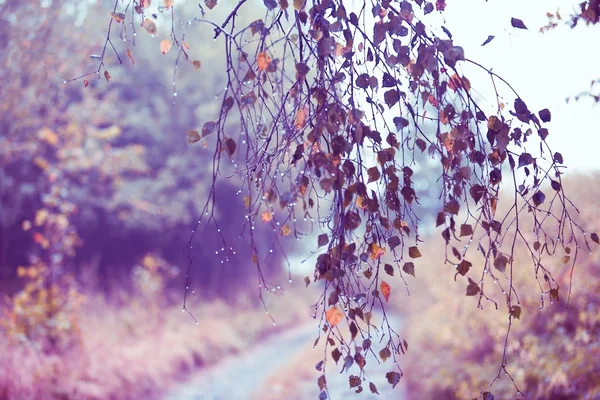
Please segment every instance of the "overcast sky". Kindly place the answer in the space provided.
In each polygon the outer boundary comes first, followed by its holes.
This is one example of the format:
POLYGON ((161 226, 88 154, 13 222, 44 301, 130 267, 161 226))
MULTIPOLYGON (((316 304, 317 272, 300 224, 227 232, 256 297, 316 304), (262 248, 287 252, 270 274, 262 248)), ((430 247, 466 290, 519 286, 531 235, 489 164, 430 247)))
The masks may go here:
MULTIPOLYGON (((463 46, 467 57, 490 67, 513 85, 533 112, 547 107, 552 113, 552 120, 548 125, 550 135, 548 140, 553 150, 561 152, 569 169, 579 171, 600 170, 600 156, 597 149, 600 144, 600 105, 594 106, 591 98, 567 104, 565 99, 589 88, 591 80, 600 78, 600 26, 578 26, 574 31, 562 25, 549 33, 541 34, 538 29, 547 23, 546 11, 554 12, 560 7, 562 17, 567 17, 578 2, 563 0, 448 0, 445 14, 446 26, 453 35, 455 43, 463 46), (511 25, 511 17, 520 18, 529 30, 514 29, 511 25), (495 39, 485 46, 480 46, 489 35, 494 35, 495 39)), ((494 95, 482 85, 486 80, 484 75, 469 76, 473 87, 493 102, 494 95)), ((507 97, 507 105, 512 105, 513 98, 507 97)))

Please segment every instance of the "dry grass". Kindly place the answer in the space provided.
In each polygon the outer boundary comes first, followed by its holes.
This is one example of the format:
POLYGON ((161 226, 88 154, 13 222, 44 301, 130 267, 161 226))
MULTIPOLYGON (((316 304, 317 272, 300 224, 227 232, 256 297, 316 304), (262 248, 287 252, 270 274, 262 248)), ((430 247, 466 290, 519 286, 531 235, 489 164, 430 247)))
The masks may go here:
POLYGON ((25 341, 10 341, 3 335, 0 340, 0 399, 41 399, 109 399, 156 398, 171 385, 187 376, 193 369, 212 364, 233 353, 239 352, 269 335, 294 325, 300 316, 306 315, 309 309, 304 296, 289 294, 284 296, 269 299, 270 311, 277 321, 277 327, 273 325, 260 306, 233 307, 222 302, 194 305, 193 310, 200 323, 196 325, 187 313, 182 313, 180 306, 161 307, 157 303, 151 304, 134 298, 124 306, 117 306, 96 296, 89 298, 80 315, 81 342, 61 354, 45 354, 32 343, 25 341))

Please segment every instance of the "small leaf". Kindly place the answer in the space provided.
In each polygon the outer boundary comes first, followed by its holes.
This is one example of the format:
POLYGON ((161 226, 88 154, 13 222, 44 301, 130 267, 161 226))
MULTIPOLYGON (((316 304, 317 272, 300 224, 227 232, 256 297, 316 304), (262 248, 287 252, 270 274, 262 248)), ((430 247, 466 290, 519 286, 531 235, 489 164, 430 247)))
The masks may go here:
POLYGON ((382 281, 380 286, 381 288, 381 292, 387 302, 389 299, 391 292, 391 287, 387 282, 383 281, 382 281))
POLYGON ((201 67, 201 62, 198 60, 194 60, 192 63, 194 67, 194 70, 199 70, 201 67))
POLYGON ((510 308, 510 315, 515 318, 520 320, 521 310, 520 306, 516 305, 510 308))
POLYGON ((484 46, 491 42, 495 37, 494 35, 489 35, 486 40, 485 40, 481 46, 484 46))
POLYGON ((257 66, 260 72, 266 70, 272 61, 270 55, 265 52, 262 52, 257 55, 257 60, 256 58, 257 64, 257 66))
POLYGON ((332 326, 334 326, 338 324, 342 321, 344 317, 344 313, 339 308, 335 307, 331 307, 326 313, 326 319, 328 323, 332 326))
POLYGON ((599 237, 597 233, 591 233, 590 238, 591 236, 591 240, 598 244, 600 244, 599 237))
POLYGON ((506 256, 502 254, 497 254, 499 255, 495 258, 494 263, 495 268, 502 272, 506 271, 506 264, 507 266, 509 260, 506 256))
POLYGON ((415 268, 414 263, 410 262, 406 262, 403 267, 403 271, 410 275, 415 276, 415 268))
POLYGON ((217 122, 213 121, 209 121, 204 124, 202 130, 202 137, 205 137, 215 132, 215 130, 217 126, 217 122))
POLYGON ((327 245, 329 241, 328 235, 326 234, 322 234, 318 236, 318 247, 321 247, 327 245))
POLYGON ((148 33, 152 35, 156 35, 157 31, 156 23, 150 19, 147 18, 143 20, 142 26, 148 33))
POLYGON ((386 375, 386 377, 388 381, 392 386, 394 389, 399 382, 401 377, 400 373, 391 371, 393 372, 388 372, 386 375))
POLYGON ((315 366, 315 367, 318 371, 322 371, 323 365, 324 364, 323 360, 319 361, 315 366))
POLYGON ((356 324, 354 323, 356 322, 352 322, 350 325, 350 331, 352 340, 354 340, 356 337, 358 333, 358 329, 356 324))
POLYGON ((267 223, 273 220, 273 215, 270 211, 266 211, 261 214, 261 218, 262 222, 267 223))
POLYGON ((217 0, 205 0, 204 2, 207 7, 207 8, 212 9, 217 5, 217 0))
POLYGON ((132 52, 130 48, 129 47, 126 51, 126 54, 130 61, 133 66, 135 63, 135 61, 132 52))
POLYGON ((376 167, 372 167, 368 169, 367 172, 369 178, 367 183, 370 183, 375 182, 380 179, 381 175, 378 168, 376 167))
POLYGON ((376 386, 373 382, 371 382, 369 383, 369 387, 370 391, 374 394, 378 394, 379 396, 379 393, 376 386))
POLYGON ((485 391, 481 394, 483 395, 483 400, 493 400, 495 399, 494 395, 490 392, 485 391))
POLYGON ((480 291, 480 289, 478 285, 471 279, 469 277, 469 283, 466 290, 466 295, 469 296, 473 296, 477 295, 480 291))
POLYGON ((542 122, 550 122, 551 120, 551 112, 546 108, 547 109, 540 110, 539 113, 538 113, 542 122))
POLYGON ((417 246, 414 246, 409 248, 409 256, 414 259, 417 258, 421 257, 421 254, 417 246))
POLYGON ((172 47, 172 43, 171 40, 166 39, 162 39, 160 43, 160 49, 163 55, 167 53, 172 47))
POLYGON ((125 14, 120 12, 111 12, 110 14, 113 19, 118 23, 122 22, 125 18, 125 14))
POLYGON ((228 138, 225 142, 225 148, 229 156, 231 156, 235 153, 236 149, 237 146, 235 141, 231 138, 228 138))
POLYGON ((326 386, 326 379, 324 375, 321 375, 318 379, 318 386, 320 390, 323 390, 326 386))
POLYGON ((463 259, 457 268, 457 272, 463 276, 465 276, 468 272, 470 268, 472 265, 472 263, 464 259, 463 259))
POLYGON ((104 72, 104 76, 107 82, 109 82, 111 78, 111 77, 110 73, 106 70, 104 72))
POLYGON ((518 168, 520 168, 531 164, 534 162, 534 158, 528 153, 523 153, 521 154, 520 154, 518 162, 518 168))
POLYGON ((523 22, 522 20, 515 18, 511 18, 511 25, 516 28, 521 29, 527 29, 527 28, 523 22))
POLYGON ((540 204, 544 203, 546 197, 544 193, 540 191, 537 191, 532 197, 533 203, 534 203, 536 207, 542 205, 540 204))
POLYGON ((186 140, 188 145, 190 145, 197 142, 201 139, 200 134, 195 130, 189 130, 186 135, 186 140))
POLYGON ((393 266, 389 264, 385 264, 384 269, 387 274, 391 276, 395 275, 394 274, 394 270, 393 266))
POLYGON ((391 357, 391 352, 389 348, 387 347, 385 347, 379 351, 379 357, 381 358, 382 362, 384 362, 391 357))
POLYGON ((357 387, 362 383, 362 381, 358 376, 352 375, 349 378, 349 382, 350 388, 357 387))
POLYGON ((467 236, 469 236, 473 234, 473 229, 471 225, 469 224, 462 224, 460 230, 460 237, 467 236))
POLYGON ((558 296, 558 288, 555 288, 550 290, 550 296, 551 300, 553 299, 558 301, 559 297, 558 296))
POLYGON ((332 352, 331 354, 333 359, 335 362, 337 364, 342 355, 339 349, 337 348, 335 348, 332 352))

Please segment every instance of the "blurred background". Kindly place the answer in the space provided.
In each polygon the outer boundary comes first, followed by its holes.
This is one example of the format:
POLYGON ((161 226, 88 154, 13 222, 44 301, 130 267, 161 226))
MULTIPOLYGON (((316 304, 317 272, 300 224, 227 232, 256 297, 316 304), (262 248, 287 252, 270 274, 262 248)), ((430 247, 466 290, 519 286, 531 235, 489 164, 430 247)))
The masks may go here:
MULTIPOLYGON (((318 399, 316 363, 322 358, 322 348, 312 346, 320 330, 311 316, 318 289, 304 286, 304 275, 312 275, 317 240, 295 242, 276 249, 263 270, 267 280, 282 288, 262 299, 250 245, 238 237, 245 211, 236 180, 217 186, 216 216, 221 232, 211 225, 203 229, 187 282, 189 255, 184 249, 207 196, 212 177, 210 148, 186 144, 185 132, 210 120, 220 105, 216 97, 225 85, 221 52, 209 26, 189 28, 190 53, 203 64, 199 69, 181 63, 174 83, 175 52, 160 55, 159 42, 169 34, 159 10, 155 38, 139 28, 135 44, 115 43, 123 61, 121 66, 110 49, 105 62, 112 78, 66 81, 98 68, 91 55, 101 54, 112 4, 94 0, 0 0, 0 350, 0 399, 318 399), (224 256, 222 238, 236 245, 236 253, 224 256), (189 288, 187 307, 197 321, 181 309, 186 284, 189 288)), ((599 37, 598 27, 559 28, 542 35, 536 27, 547 24, 546 12, 562 7, 567 14, 574 7, 572 2, 533 1, 526 7, 515 1, 492 4, 449 3, 444 21, 459 43, 521 90, 528 103, 552 111, 550 144, 562 153, 569 168, 563 180, 570 196, 582 211, 579 220, 588 232, 599 230, 598 111, 592 100, 564 101, 587 88, 600 72, 599 52, 590 50, 599 37), (530 26, 530 31, 506 31, 513 10, 530 26), (497 38, 485 47, 479 46, 491 33, 497 38)), ((496 376, 504 347, 506 315, 488 305, 482 313, 453 280, 454 270, 443 263, 443 243, 437 232, 430 228, 424 259, 418 264, 408 297, 401 281, 392 286, 398 295, 390 306, 391 320, 409 343, 409 353, 400 360, 405 376, 393 391, 384 376, 390 365, 368 365, 370 377, 382 395, 354 394, 340 368, 327 372, 331 398, 472 398, 496 376)), ((530 260, 518 260, 515 275, 524 312, 513 328, 507 352, 513 377, 528 398, 600 398, 600 346, 597 340, 600 330, 599 253, 581 252, 574 274, 570 304, 565 312, 565 296, 540 310, 539 290, 530 260)), ((423 219, 437 210, 436 170, 424 165, 419 183, 423 219)), ((496 382, 492 391, 500 398, 514 397, 518 392, 507 377, 496 382)), ((562 288, 569 288, 571 275, 558 258, 555 264, 562 288)), ((222 1, 209 15, 218 21, 224 18, 232 2, 222 1)), ((197 2, 184 2, 177 12, 192 17, 198 13, 197 2)), ((258 230, 257 240, 262 248, 272 247, 272 234, 258 230)), ((249 22, 263 15, 258 6, 256 16, 243 15, 249 22)), ((478 95, 494 99, 483 87, 478 95)), ((469 76, 476 89, 478 78, 469 76)))

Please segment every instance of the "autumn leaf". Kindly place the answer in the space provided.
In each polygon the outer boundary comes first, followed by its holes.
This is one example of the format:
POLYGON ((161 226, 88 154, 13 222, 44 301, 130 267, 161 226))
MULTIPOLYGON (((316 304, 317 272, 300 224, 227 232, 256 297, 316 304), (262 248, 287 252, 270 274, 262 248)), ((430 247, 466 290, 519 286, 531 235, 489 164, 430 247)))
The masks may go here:
POLYGON ((111 12, 110 14, 113 19, 114 20, 118 23, 122 22, 125 18, 125 14, 120 12, 111 12))
POLYGON ((261 219, 264 223, 268 223, 268 222, 272 221, 273 217, 273 215, 270 211, 266 211, 261 214, 261 219))
POLYGON ((518 319, 520 319, 521 311, 521 307, 517 305, 510 307, 510 315, 515 318, 518 319))
POLYGON ((174 6, 174 0, 164 0, 164 5, 166 9, 167 10, 168 10, 172 7, 174 6))
POLYGON ((391 287, 387 282, 383 281, 382 281, 380 286, 382 295, 383 295, 386 301, 388 301, 391 293, 391 287))
POLYGON ((212 9, 217 5, 217 0, 205 0, 204 2, 207 7, 207 8, 212 9))
POLYGON ((163 55, 167 53, 171 48, 172 47, 172 43, 171 41, 167 39, 163 39, 160 43, 160 49, 163 55))
POLYGON ((192 63, 194 67, 194 70, 197 70, 201 68, 201 62, 197 60, 194 60, 192 63))
POLYGON ((153 35, 156 35, 157 31, 156 23, 150 19, 147 18, 143 20, 142 27, 149 33, 153 35))
POLYGON ((195 130, 189 130, 187 133, 186 138, 187 144, 190 145, 199 141, 201 137, 200 136, 199 132, 195 130))
POLYGON ((300 11, 302 8, 305 2, 305 0, 293 0, 293 5, 296 10, 300 11))
POLYGON ((283 225, 281 228, 281 234, 282 236, 286 236, 290 235, 292 231, 290 227, 286 225, 283 225))
POLYGON ((370 255, 369 253, 370 258, 374 260, 380 258, 386 251, 385 247, 380 247, 377 243, 373 243, 370 249, 370 255))
POLYGON ((257 55, 257 59, 256 60, 259 71, 265 71, 268 67, 272 61, 271 57, 266 52, 262 52, 257 55))
POLYGON ((300 129, 304 127, 306 123, 306 120, 308 116, 308 106, 300 107, 297 111, 294 125, 296 129, 300 129))
POLYGON ((133 66, 135 63, 135 61, 132 52, 130 48, 127 48, 126 53, 126 54, 130 61, 133 66))
POLYGON ((344 317, 344 313, 339 308, 335 307, 332 307, 326 311, 326 319, 329 324, 329 325, 334 326, 338 324, 342 321, 344 317))
POLYGON ((409 248, 409 256, 412 258, 417 258, 421 257, 421 254, 417 246, 414 246, 409 248))
POLYGON ((107 82, 109 82, 111 78, 111 77, 110 73, 106 70, 104 72, 104 76, 107 82))

